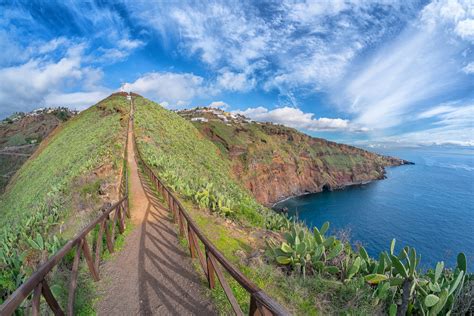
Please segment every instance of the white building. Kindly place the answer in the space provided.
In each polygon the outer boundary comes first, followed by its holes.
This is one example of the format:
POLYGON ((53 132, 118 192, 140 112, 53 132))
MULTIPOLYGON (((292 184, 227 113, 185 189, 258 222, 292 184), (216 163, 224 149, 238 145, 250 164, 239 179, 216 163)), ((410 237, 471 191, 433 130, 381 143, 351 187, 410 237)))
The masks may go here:
POLYGON ((195 122, 197 121, 202 122, 208 122, 208 119, 203 117, 195 117, 190 119, 192 120, 190 121, 195 122))

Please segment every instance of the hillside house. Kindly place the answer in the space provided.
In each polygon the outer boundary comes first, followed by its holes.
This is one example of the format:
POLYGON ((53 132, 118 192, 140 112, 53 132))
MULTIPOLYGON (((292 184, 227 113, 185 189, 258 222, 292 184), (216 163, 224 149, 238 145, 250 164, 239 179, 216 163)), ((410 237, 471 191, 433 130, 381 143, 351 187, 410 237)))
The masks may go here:
POLYGON ((195 117, 190 119, 192 120, 190 121, 195 122, 208 122, 208 119, 203 117, 195 117))

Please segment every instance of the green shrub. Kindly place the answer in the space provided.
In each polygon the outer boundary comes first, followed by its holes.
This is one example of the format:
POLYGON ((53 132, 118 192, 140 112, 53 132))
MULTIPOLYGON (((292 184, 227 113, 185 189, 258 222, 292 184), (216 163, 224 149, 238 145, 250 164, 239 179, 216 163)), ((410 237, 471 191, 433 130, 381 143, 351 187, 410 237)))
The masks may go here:
POLYGON ((350 244, 345 244, 333 236, 325 236, 329 226, 328 221, 319 229, 315 227, 313 235, 302 224, 293 222, 292 227, 284 235, 285 241, 280 243, 268 242, 268 252, 277 264, 288 267, 306 277, 308 270, 311 275, 331 275, 346 284, 350 283, 352 279, 363 279, 374 288, 372 298, 374 306, 387 301, 389 315, 396 314, 445 315, 451 312, 462 292, 465 283, 467 270, 466 256, 461 252, 458 256, 455 270, 445 269, 443 262, 439 262, 435 269, 422 273, 418 268, 421 258, 412 247, 404 247, 398 255, 395 254, 395 239, 390 246, 390 252, 385 251, 380 253, 378 261, 370 258, 364 248, 360 247, 358 252, 354 251, 350 244))
POLYGON ((19 146, 27 144, 27 141, 24 135, 20 133, 18 133, 8 139, 7 146, 19 146))

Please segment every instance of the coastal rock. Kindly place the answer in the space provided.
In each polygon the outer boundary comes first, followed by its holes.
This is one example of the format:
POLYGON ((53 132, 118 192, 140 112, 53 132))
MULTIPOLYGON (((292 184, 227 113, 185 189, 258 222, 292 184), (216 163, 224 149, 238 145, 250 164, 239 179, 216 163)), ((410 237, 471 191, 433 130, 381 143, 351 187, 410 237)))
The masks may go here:
POLYGON ((286 198, 299 195, 339 189, 352 185, 364 184, 371 181, 385 179, 385 166, 397 166, 411 163, 405 160, 376 154, 362 149, 309 136, 294 129, 281 125, 269 123, 253 122, 247 118, 217 109, 205 108, 198 108, 178 112, 181 116, 192 121, 194 125, 204 136, 217 145, 223 155, 231 161, 235 178, 245 186, 255 197, 262 204, 270 206, 279 201, 286 198))

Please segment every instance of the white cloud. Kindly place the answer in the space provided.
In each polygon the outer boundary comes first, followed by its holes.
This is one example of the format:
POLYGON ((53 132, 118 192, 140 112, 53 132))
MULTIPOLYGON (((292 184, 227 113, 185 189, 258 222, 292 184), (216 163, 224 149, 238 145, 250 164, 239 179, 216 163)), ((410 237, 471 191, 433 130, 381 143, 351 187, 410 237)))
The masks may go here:
POLYGON ((140 47, 144 45, 144 44, 142 41, 138 40, 134 40, 127 38, 123 38, 118 41, 118 46, 122 48, 124 48, 128 50, 133 50, 140 47))
POLYGON ((245 73, 237 73, 230 71, 223 71, 217 78, 217 85, 221 87, 226 90, 232 91, 236 91, 245 92, 250 90, 254 88, 256 81, 254 78, 248 78, 248 75, 245 73))
POLYGON ((138 48, 142 47, 145 44, 141 41, 137 40, 132 40, 128 38, 122 38, 117 41, 116 46, 106 48, 100 47, 96 50, 101 54, 94 58, 94 62, 108 63, 109 64, 116 63, 120 61, 124 60, 138 48))
POLYGON ((208 107, 215 108, 220 108, 224 110, 228 109, 229 107, 230 106, 226 103, 222 101, 215 101, 211 102, 208 106, 208 107))
POLYGON ((429 111, 425 112, 424 117, 435 117, 437 118, 432 127, 424 129, 420 131, 409 132, 394 136, 382 138, 382 141, 393 141, 401 143, 422 144, 428 145, 433 144, 453 144, 467 146, 474 146, 474 104, 468 103, 457 107, 441 106, 435 107, 429 111))
POLYGON ((171 22, 178 27, 181 37, 187 41, 183 42, 188 52, 199 54, 203 61, 213 66, 218 66, 224 62, 237 69, 242 70, 249 66, 254 60, 262 58, 270 40, 269 30, 264 20, 247 10, 244 5, 236 2, 231 4, 211 3, 204 5, 184 5, 171 9, 171 22))
POLYGON ((429 119, 430 123, 426 126, 426 122, 417 130, 406 132, 398 132, 394 135, 390 136, 381 136, 376 141, 387 143, 392 143, 404 145, 439 145, 448 144, 468 146, 474 146, 474 105, 473 100, 457 100, 452 102, 434 106, 420 113, 414 117, 414 121, 419 120, 429 119))
POLYGON ((112 91, 108 89, 104 89, 100 91, 83 92, 63 93, 54 92, 47 95, 44 100, 44 104, 51 106, 66 106, 73 109, 82 110, 88 108, 88 107, 97 103, 101 100, 107 97, 112 91))
POLYGON ((473 40, 474 40, 474 19, 466 19, 464 20, 459 22, 456 26, 455 31, 458 35, 464 39, 473 40))
POLYGON ((201 96, 211 95, 215 92, 211 87, 207 86, 203 77, 188 73, 158 72, 152 72, 142 76, 132 83, 123 84, 126 91, 132 91, 143 95, 162 103, 165 102, 171 107, 180 107, 188 105, 192 99, 201 96))
POLYGON ((144 3, 133 3, 129 8, 131 15, 158 32, 166 44, 175 37, 179 53, 197 56, 212 69, 218 71, 225 68, 226 72, 220 74, 217 80, 225 89, 233 91, 247 91, 262 83, 266 89, 278 89, 283 93, 287 93, 289 89, 304 88, 314 92, 344 76, 347 68, 360 51, 376 43, 394 28, 405 22, 411 15, 409 8, 411 4, 406 2, 399 4, 390 2, 372 3, 361 1, 316 1, 305 3, 296 3, 289 1, 266 6, 264 10, 252 3, 240 2, 215 2, 211 2, 187 4, 182 2, 171 6, 160 4, 151 7, 144 3), (391 12, 382 18, 375 17, 380 11, 391 12))
POLYGON ((474 62, 471 62, 464 67, 461 69, 467 74, 473 74, 474 72, 474 62))
POLYGON ((346 9, 350 8, 350 3, 340 0, 334 0, 332 1, 312 1, 299 3, 295 3, 291 1, 285 1, 285 5, 287 8, 289 17, 294 21, 305 22, 309 22, 313 20, 318 19, 322 16, 330 15, 335 15, 346 9))
POLYGON ((341 109, 353 113, 355 117, 354 122, 372 128, 383 129, 399 125, 409 118, 413 112, 420 111, 425 104, 434 98, 445 97, 457 89, 468 88, 469 83, 459 70, 463 68, 462 53, 471 45, 460 38, 452 37, 453 29, 468 15, 467 2, 459 3, 455 1, 439 1, 429 4, 421 13, 418 22, 407 29, 395 40, 390 44, 382 48, 363 65, 359 65, 347 81, 342 82, 335 86, 332 93, 336 100, 340 97, 342 89, 344 97, 337 100, 341 105, 341 109))
MULTIPOLYGON (((37 49, 37 53, 42 54, 44 54, 52 52, 56 50, 61 46, 68 46, 72 43, 64 37, 59 37, 53 39, 48 42, 44 43, 41 44, 37 49)), ((31 48, 36 49, 35 46, 31 48)))
MULTIPOLYGON (((63 90, 72 87, 77 87, 81 85, 98 90, 100 88, 96 86, 96 80, 100 79, 101 73, 96 69, 89 67, 83 67, 82 62, 84 49, 84 45, 76 45, 70 47, 64 56, 57 61, 40 59, 31 59, 26 63, 15 66, 7 67, 0 69, 0 105, 2 115, 16 111, 24 111, 32 109, 45 104, 46 100, 54 100, 55 96, 61 95, 63 90)), ((61 105, 68 105, 66 102, 61 105)))
POLYGON ((443 114, 455 111, 456 109, 456 107, 447 105, 440 105, 420 113, 417 117, 420 119, 430 118, 443 114))
POLYGON ((343 130, 347 130, 351 128, 350 123, 348 120, 338 118, 334 119, 328 118, 321 118, 315 119, 313 113, 305 113, 299 109, 290 107, 284 107, 271 110, 264 107, 258 107, 254 108, 249 108, 243 111, 234 111, 233 113, 241 114, 255 120, 272 122, 285 125, 291 127, 313 131, 343 130))

